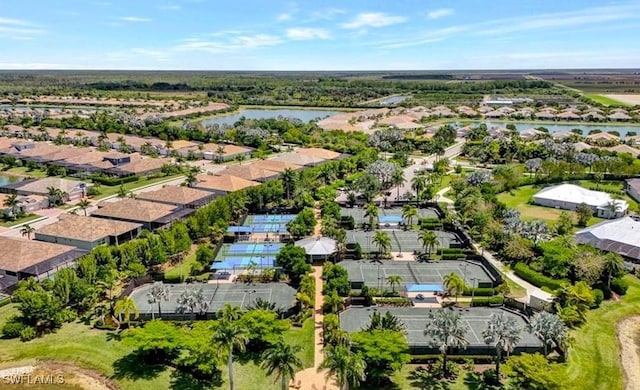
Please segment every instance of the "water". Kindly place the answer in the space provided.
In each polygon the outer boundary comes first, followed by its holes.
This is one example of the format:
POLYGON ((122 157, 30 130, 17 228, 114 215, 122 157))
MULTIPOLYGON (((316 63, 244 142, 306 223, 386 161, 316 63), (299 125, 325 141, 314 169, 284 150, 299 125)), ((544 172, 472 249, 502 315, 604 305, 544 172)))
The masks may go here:
MULTIPOLYGON (((615 126, 603 124, 584 124, 580 123, 572 124, 553 124, 513 122, 485 122, 488 129, 495 127, 504 127, 509 123, 513 123, 518 131, 522 131, 534 128, 543 127, 548 129, 550 133, 567 131, 571 131, 573 129, 581 129, 584 136, 588 135, 591 130, 599 129, 603 132, 616 131, 623 137, 630 131, 640 134, 640 126, 627 125, 621 126, 615 126)), ((477 125, 481 123, 477 122, 471 125, 477 125)))
POLYGON ((391 105, 400 103, 410 97, 408 96, 392 96, 383 99, 379 101, 379 104, 384 105, 391 105))
POLYGON ((21 177, 6 175, 4 175, 0 173, 0 186, 4 186, 4 185, 17 182, 22 180, 22 178, 21 177))
POLYGON ((304 122, 308 122, 315 119, 322 119, 326 117, 343 113, 342 111, 326 110, 284 109, 241 109, 241 110, 231 115, 219 116, 202 121, 203 126, 215 124, 232 126, 236 122, 242 117, 249 119, 257 119, 276 118, 280 117, 287 118, 294 118, 302 120, 304 122))

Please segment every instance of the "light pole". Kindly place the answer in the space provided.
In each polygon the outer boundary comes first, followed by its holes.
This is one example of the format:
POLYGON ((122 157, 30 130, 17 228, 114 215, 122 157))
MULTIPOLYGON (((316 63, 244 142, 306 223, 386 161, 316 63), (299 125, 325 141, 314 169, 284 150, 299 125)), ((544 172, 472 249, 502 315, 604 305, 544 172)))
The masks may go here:
POLYGON ((377 275, 378 283, 378 293, 382 292, 381 291, 381 285, 380 268, 381 264, 379 262, 377 265, 377 275))
POLYGON ((468 264, 466 263, 464 263, 462 267, 463 267, 463 281, 466 286, 466 276, 467 268, 468 264))
POLYGON ((470 278, 470 279, 472 282, 472 303, 474 298, 475 293, 475 289, 476 281, 478 281, 478 278, 474 277, 470 278))

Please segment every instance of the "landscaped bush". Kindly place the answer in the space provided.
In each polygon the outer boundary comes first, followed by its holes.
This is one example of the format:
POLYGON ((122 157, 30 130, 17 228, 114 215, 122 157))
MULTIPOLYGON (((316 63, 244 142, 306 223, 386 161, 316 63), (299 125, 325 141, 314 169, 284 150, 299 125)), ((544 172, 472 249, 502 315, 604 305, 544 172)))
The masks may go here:
POLYGON ((627 291, 628 287, 628 284, 624 279, 620 278, 616 278, 612 280, 611 285, 611 290, 617 294, 620 295, 625 295, 627 291))
POLYGON ((462 295, 466 296, 483 297, 492 296, 496 294, 494 289, 492 288, 465 288, 462 295))
POLYGON ((29 341, 35 339, 37 335, 36 331, 33 327, 29 326, 25 327, 24 327, 20 333, 20 340, 24 342, 29 341))
POLYGON ((2 329, 2 337, 12 339, 10 338, 15 338, 19 337, 22 331, 26 326, 22 321, 19 316, 12 316, 6 322, 2 329))
POLYGON ((496 306, 501 305, 505 302, 502 296, 493 296, 491 297, 482 297, 474 298, 471 303, 472 308, 473 307, 486 306, 496 306))
POLYGON ((545 287, 552 291, 560 288, 563 283, 569 283, 565 280, 559 280, 553 279, 544 275, 533 270, 524 263, 517 263, 514 269, 515 274, 519 277, 534 285, 538 287, 545 287))
POLYGON ((463 249, 459 248, 441 248, 440 251, 443 254, 462 254, 464 253, 463 249))
POLYGON ((11 298, 7 298, 3 299, 0 299, 0 307, 2 307, 9 304, 10 302, 11 304, 11 298))
POLYGON ((128 176, 120 178, 107 177, 107 176, 94 175, 91 178, 94 183, 98 183, 109 186, 114 186, 137 181, 139 177, 134 175, 132 176, 128 176))
POLYGON ((598 289, 593 289, 592 291, 594 298, 594 303, 593 307, 596 308, 598 308, 604 299, 604 294, 602 290, 598 289))
POLYGON ((464 254, 460 253, 455 253, 447 254, 445 253, 441 255, 442 260, 455 260, 460 259, 465 257, 464 254))
POLYGON ((375 301, 376 304, 381 306, 404 307, 412 306, 413 304, 412 300, 408 298, 400 297, 395 297, 393 298, 376 298, 375 301))

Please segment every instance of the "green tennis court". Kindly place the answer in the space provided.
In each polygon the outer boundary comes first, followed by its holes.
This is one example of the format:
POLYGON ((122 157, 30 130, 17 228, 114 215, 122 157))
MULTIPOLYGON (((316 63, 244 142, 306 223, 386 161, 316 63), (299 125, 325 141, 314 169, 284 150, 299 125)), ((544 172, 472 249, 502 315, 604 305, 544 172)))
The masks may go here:
MULTIPOLYGON (((419 231, 389 230, 382 230, 388 234, 391 240, 391 252, 424 252, 425 250, 419 238, 419 231)), ((372 240, 376 232, 357 230, 347 230, 347 243, 359 243, 364 253, 378 252, 378 248, 372 240)), ((450 248, 452 244, 459 244, 457 237, 452 233, 444 231, 434 231, 440 243, 434 250, 438 248, 450 248)))

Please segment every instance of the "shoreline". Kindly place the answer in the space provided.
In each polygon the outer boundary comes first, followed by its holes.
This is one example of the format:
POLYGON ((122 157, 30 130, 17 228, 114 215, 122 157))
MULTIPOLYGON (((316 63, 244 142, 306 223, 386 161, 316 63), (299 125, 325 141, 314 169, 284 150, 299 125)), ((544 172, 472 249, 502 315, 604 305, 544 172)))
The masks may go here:
POLYGON ((640 333, 640 315, 636 315, 625 318, 616 325, 617 336, 620 347, 620 357, 624 380, 626 390, 631 390, 640 389, 640 338, 638 337, 640 333))

